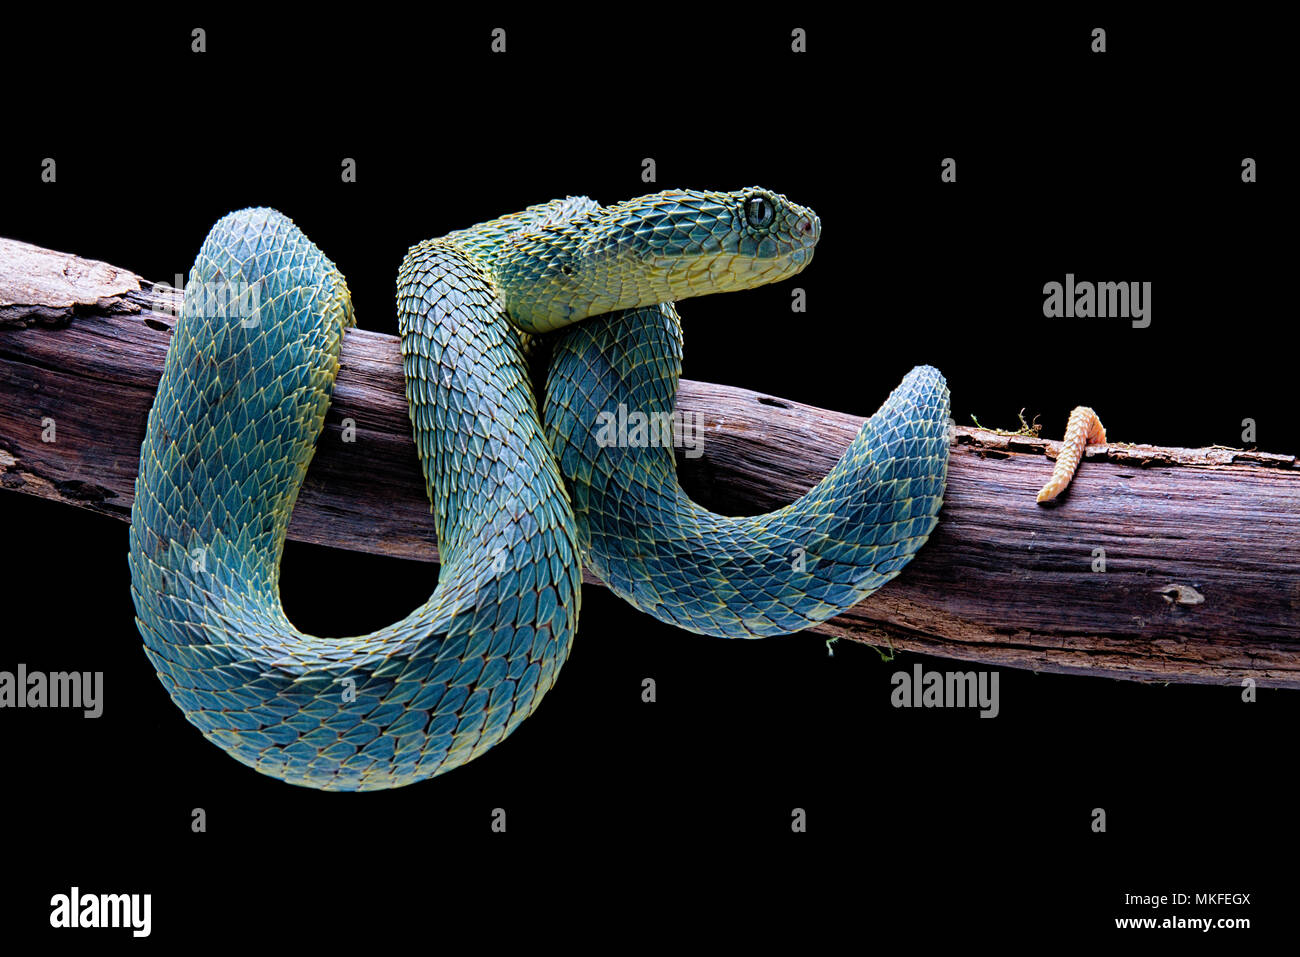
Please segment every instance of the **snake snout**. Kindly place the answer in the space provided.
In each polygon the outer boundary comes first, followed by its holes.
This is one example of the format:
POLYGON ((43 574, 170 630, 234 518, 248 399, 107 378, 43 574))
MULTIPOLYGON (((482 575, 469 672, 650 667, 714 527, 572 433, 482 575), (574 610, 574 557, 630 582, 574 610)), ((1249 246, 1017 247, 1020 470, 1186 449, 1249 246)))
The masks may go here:
POLYGON ((808 248, 814 246, 820 238, 820 218, 810 211, 805 215, 800 217, 795 223, 793 229, 794 238, 808 248))

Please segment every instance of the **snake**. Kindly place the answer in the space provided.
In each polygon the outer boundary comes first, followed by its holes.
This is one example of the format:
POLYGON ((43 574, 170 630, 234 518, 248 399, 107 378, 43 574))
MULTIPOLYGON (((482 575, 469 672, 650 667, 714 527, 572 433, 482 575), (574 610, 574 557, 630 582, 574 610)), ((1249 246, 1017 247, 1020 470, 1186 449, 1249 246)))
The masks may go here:
POLYGON ((683 340, 675 301, 746 289, 794 276, 809 264, 821 232, 817 214, 777 193, 753 187, 736 191, 670 190, 605 207, 579 196, 537 205, 411 246, 399 269, 396 300, 408 411, 439 544, 438 580, 428 600, 398 622, 365 635, 336 638, 302 634, 286 617, 279 596, 280 564, 292 510, 325 423, 344 338, 356 320, 346 279, 286 215, 264 207, 224 215, 208 232, 191 270, 142 443, 128 539, 132 597, 146 655, 171 699, 201 734, 236 760, 280 781, 323 790, 376 790, 419 782, 471 761, 512 733, 554 685, 577 632, 583 563, 633 606, 686 629, 733 638, 795 632, 862 599, 899 572, 935 528, 947 476, 948 392, 941 374, 926 365, 913 370, 870 419, 826 478, 793 504, 763 516, 726 517, 694 505, 680 488, 671 447, 595 440, 593 422, 616 405, 671 414, 680 373, 683 340))

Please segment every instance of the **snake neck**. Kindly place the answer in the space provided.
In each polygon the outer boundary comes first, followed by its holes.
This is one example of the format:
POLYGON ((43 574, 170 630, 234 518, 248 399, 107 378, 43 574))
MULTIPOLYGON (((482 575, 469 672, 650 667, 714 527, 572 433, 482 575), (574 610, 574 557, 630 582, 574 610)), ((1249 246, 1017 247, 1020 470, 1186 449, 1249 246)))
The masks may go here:
POLYGON ((754 188, 733 192, 669 191, 606 207, 594 207, 557 221, 526 226, 504 236, 489 261, 510 318, 527 332, 546 332, 595 315, 714 293, 735 291, 785 279, 801 271, 811 260, 821 227, 814 212, 770 191, 754 188))

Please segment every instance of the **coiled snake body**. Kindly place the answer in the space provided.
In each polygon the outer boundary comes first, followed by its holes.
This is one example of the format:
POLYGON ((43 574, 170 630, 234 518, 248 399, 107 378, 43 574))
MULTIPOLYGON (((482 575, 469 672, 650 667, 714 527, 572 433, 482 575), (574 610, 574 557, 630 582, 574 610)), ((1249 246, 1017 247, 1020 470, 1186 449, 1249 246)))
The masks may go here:
POLYGON ((652 415, 673 411, 682 344, 673 299, 754 286, 794 275, 809 262, 821 227, 814 213, 775 194, 752 188, 734 193, 672 191, 604 208, 582 197, 549 203, 413 246, 400 269, 397 301, 410 416, 435 520, 443 565, 428 602, 388 628, 355 638, 320 638, 300 633, 285 617, 279 600, 279 565, 290 514, 323 425, 345 330, 354 322, 349 293, 339 270, 286 217, 268 208, 233 212, 213 226, 195 262, 143 443, 130 535, 132 591, 146 652, 173 700, 206 737, 248 766, 291 783, 333 790, 377 789, 421 780, 467 762, 506 736, 539 704, 567 656, 577 624, 583 555, 615 592, 664 621, 711 634, 738 636, 790 633, 847 608, 896 574, 935 527, 946 478, 948 397, 943 378, 928 366, 914 369, 867 424, 827 478, 800 501, 765 516, 727 519, 694 506, 677 486, 672 448, 595 441, 595 418, 620 404, 652 415), (540 410, 528 371, 527 336, 566 328, 555 337, 540 410))

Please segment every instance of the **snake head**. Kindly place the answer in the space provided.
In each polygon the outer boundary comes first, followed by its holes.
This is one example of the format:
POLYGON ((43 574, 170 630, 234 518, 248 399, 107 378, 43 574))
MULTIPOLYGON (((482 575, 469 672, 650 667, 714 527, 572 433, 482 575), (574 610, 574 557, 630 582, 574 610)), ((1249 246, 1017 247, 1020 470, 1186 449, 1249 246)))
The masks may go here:
POLYGON ((562 223, 548 224, 513 235, 494 264, 497 279, 503 290, 511 318, 529 332, 547 331, 590 316, 709 294, 746 289, 794 276, 810 262, 821 231, 815 212, 769 190, 753 187, 732 192, 671 190, 587 211, 562 223))
POLYGON ((650 270, 660 270, 675 299, 717 292, 734 291, 777 281, 798 273, 810 262, 820 234, 820 220, 812 210, 791 202, 786 196, 758 187, 729 192, 669 191, 614 206, 622 221, 634 223, 634 250, 650 270))

